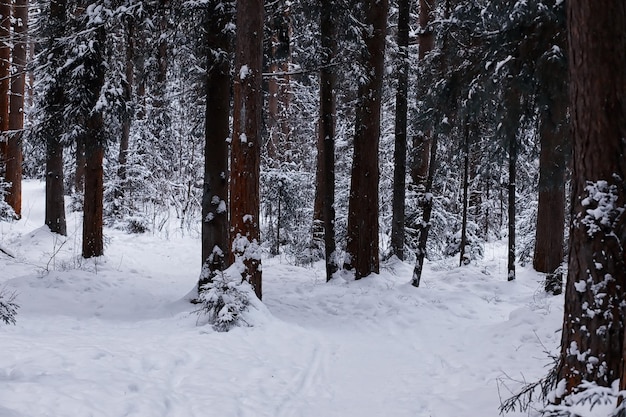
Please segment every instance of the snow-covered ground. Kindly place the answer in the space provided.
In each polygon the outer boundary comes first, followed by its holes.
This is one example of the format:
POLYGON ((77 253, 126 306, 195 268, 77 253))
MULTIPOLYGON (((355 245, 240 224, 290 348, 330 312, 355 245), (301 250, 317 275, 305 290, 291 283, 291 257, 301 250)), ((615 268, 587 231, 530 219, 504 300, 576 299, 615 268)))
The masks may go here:
POLYGON ((410 286, 411 266, 396 261, 384 265, 382 273, 356 282, 346 275, 326 284, 321 264, 313 268, 295 267, 278 258, 263 260, 264 304, 267 308, 252 308, 247 317, 254 327, 239 327, 227 333, 214 332, 210 326, 198 326, 194 306, 184 300, 199 276, 199 239, 129 234, 106 228, 106 256, 95 261, 80 259, 80 215, 68 214, 68 239, 55 238, 43 225, 44 190, 41 182, 24 183, 24 219, 14 223, 0 223, 0 246, 15 255, 15 260, 0 252, 0 289, 17 292, 20 307, 16 326, 0 325, 0 417, 99 417, 138 416, 349 417, 497 417, 500 403, 525 380, 531 382, 547 373, 547 349, 553 354, 559 342, 563 299, 543 294, 539 276, 530 269, 519 268, 517 281, 506 282, 506 253, 503 244, 487 245, 485 258, 477 264, 458 269, 455 261, 427 264, 419 290, 410 286))

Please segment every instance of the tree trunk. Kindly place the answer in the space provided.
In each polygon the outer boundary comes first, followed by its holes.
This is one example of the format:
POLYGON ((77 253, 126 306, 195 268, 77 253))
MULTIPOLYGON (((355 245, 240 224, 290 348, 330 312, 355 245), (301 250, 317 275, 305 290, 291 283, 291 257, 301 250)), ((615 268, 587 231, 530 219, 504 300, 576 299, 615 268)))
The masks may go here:
POLYGON ((318 150, 322 152, 318 156, 318 164, 323 173, 319 179, 318 188, 323 196, 322 213, 324 236, 326 278, 328 282, 338 269, 335 253, 336 248, 335 233, 335 137, 335 90, 336 80, 335 69, 330 66, 336 57, 337 41, 336 18, 332 0, 320 0, 321 12, 320 20, 321 40, 324 56, 324 65, 320 72, 320 116, 318 138, 318 150))
MULTIPOLYGON (((92 102, 93 108, 89 114, 86 126, 85 147, 85 168, 83 234, 82 254, 84 258, 98 257, 104 255, 103 228, 103 167, 104 145, 104 121, 102 111, 96 108, 96 103, 92 102)), ((105 80, 105 70, 103 53, 106 37, 104 26, 94 27, 93 50, 89 65, 93 75, 85 85, 90 97, 98 99, 105 80)))
POLYGON ((414 268, 411 282, 414 287, 419 287, 423 270, 424 262, 426 254, 426 247, 429 230, 431 226, 430 222, 433 204, 432 186, 436 169, 436 164, 437 142, 438 138, 437 135, 433 135, 430 141, 430 160, 427 178, 423 195, 424 200, 421 204, 423 209, 422 216, 422 224, 420 230, 418 241, 418 246, 416 252, 416 263, 414 268))
MULTIPOLYGON (((423 190, 427 181, 431 152, 431 132, 418 132, 413 139, 413 156, 412 167, 410 171, 413 184, 416 187, 423 190)), ((429 52, 431 52, 434 46, 434 36, 433 32, 429 26, 432 20, 436 0, 419 0, 419 47, 418 60, 423 60, 429 52)))
POLYGON ((462 218, 460 246, 460 257, 459 266, 468 265, 472 256, 466 253, 467 239, 468 200, 469 178, 469 160, 470 156, 469 141, 469 120, 466 119, 464 125, 464 172, 463 179, 462 218))
MULTIPOLYGON (((564 259, 565 197, 565 189, 566 169, 568 157, 571 151, 568 135, 569 131, 567 120, 567 83, 565 74, 566 68, 557 66, 549 62, 541 73, 545 73, 540 88, 545 89, 549 99, 548 105, 540 112, 540 126, 539 131, 541 148, 539 166, 539 173, 537 222, 533 264, 535 270, 546 274, 545 287, 546 291, 555 294, 560 294, 562 290, 562 273, 558 270, 564 259)), ((565 46, 565 36, 561 35, 563 46, 565 46)))
MULTIPOLYGON (((64 198, 63 161, 63 145, 60 141, 62 128, 60 122, 64 101, 63 90, 59 80, 55 80, 53 84, 46 93, 46 101, 50 118, 45 134, 46 148, 46 182, 45 223, 52 232, 63 235, 67 235, 64 198)), ((66 0, 57 0, 50 3, 49 21, 48 23, 53 33, 48 34, 46 41, 49 52, 52 56, 50 60, 53 67, 62 65, 61 58, 61 47, 58 40, 63 36, 66 24, 66 0)))
POLYGON ((392 214, 391 248, 392 254, 397 256, 400 260, 404 260, 405 214, 406 163, 407 141, 408 84, 409 66, 409 25, 411 0, 398 0, 398 30, 397 41, 399 50, 398 81, 396 96, 395 134, 394 149, 394 172, 392 214))
POLYGON ((378 152, 380 132, 382 86, 384 63, 386 27, 388 8, 388 0, 366 0, 364 4, 365 10, 365 27, 371 28, 371 31, 363 31, 362 35, 366 46, 364 65, 369 76, 359 87, 354 144, 354 152, 348 215, 346 269, 355 269, 355 278, 359 279, 373 273, 379 273, 378 198, 379 172, 378 161, 378 152))
POLYGON ((237 29, 236 42, 234 89, 233 135, 231 152, 230 199, 231 225, 230 236, 234 257, 242 260, 244 267, 242 278, 250 282, 258 298, 262 299, 261 261, 259 251, 259 192, 262 101, 263 24, 264 4, 263 0, 242 0, 237 2, 236 25, 237 29))
POLYGON ((12 184, 6 199, 8 204, 12 207, 17 217, 21 218, 22 194, 22 142, 24 121, 25 76, 27 51, 28 15, 28 0, 16 0, 13 7, 14 33, 12 60, 13 70, 11 80, 11 90, 9 124, 9 133, 6 151, 6 169, 5 180, 12 184))
POLYGON ((9 101, 10 79, 10 68, 11 48, 10 44, 11 26, 11 2, 8 0, 0 0, 0 169, 5 167, 7 155, 7 139, 9 127, 9 101))
POLYGON ((508 249, 507 278, 509 282, 515 279, 516 241, 516 177, 517 151, 517 137, 515 133, 509 137, 508 162, 509 175, 508 180, 508 249))
MULTIPOLYGON (((570 103, 571 109, 573 148, 572 221, 570 231, 569 267, 565 295, 565 307, 558 378, 566 383, 565 394, 570 394, 583 380, 607 387, 624 374, 623 354, 626 287, 626 160, 624 141, 626 137, 626 61, 626 3, 622 0, 607 0, 599 7, 594 3, 581 0, 567 2, 568 11, 570 103)), ((626 388, 626 379, 621 379, 621 389, 626 388)))
POLYGON ((129 106, 131 102, 134 82, 135 39, 134 18, 128 17, 126 21, 125 36, 126 34, 125 67, 125 81, 123 84, 123 98, 127 106, 123 113, 121 122, 122 124, 118 160, 118 170, 117 174, 119 183, 115 190, 114 195, 116 199, 120 199, 124 197, 125 193, 127 173, 127 164, 131 124, 132 119, 129 106))
POLYGON ((46 192, 45 215, 45 223, 54 234, 67 235, 64 199, 63 170, 63 146, 57 136, 48 138, 47 142, 46 161, 46 192))
POLYGON ((203 269, 200 278, 199 286, 212 280, 216 273, 225 269, 229 264, 228 216, 227 208, 228 196, 228 146, 227 139, 230 133, 229 121, 230 111, 230 87, 231 83, 229 54, 230 48, 230 40, 225 28, 233 19, 231 10, 219 7, 220 1, 212 2, 213 9, 208 14, 208 70, 206 83, 205 146, 204 153, 205 157, 202 205, 202 255, 203 269))

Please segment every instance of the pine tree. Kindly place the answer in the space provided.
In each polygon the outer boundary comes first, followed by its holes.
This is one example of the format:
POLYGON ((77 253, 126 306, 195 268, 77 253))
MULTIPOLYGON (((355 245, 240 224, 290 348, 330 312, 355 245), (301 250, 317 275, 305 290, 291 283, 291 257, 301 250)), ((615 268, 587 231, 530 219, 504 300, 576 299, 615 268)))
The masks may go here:
POLYGON ((261 131, 262 88, 263 34, 264 9, 262 0, 242 0, 237 3, 234 82, 233 136, 231 143, 230 201, 230 236, 233 256, 243 263, 242 277, 251 284, 258 298, 262 299, 261 262, 259 250, 260 239, 259 194, 261 131))
POLYGON ((378 217, 379 177, 378 156, 381 124, 381 104, 385 48, 385 41, 388 6, 388 0, 365 0, 362 5, 364 9, 365 19, 361 28, 361 35, 365 48, 362 53, 364 72, 360 81, 356 112, 353 164, 352 168, 348 216, 347 244, 345 265, 347 269, 355 269, 356 280, 379 271, 379 228, 378 217))
POLYGON ((626 156, 624 146, 626 134, 626 58, 626 4, 621 0, 606 0, 601 6, 582 0, 574 0, 567 3, 568 12, 570 101, 572 121, 573 155, 572 220, 570 231, 570 246, 560 358, 558 368, 558 379, 565 382, 565 394, 572 393, 584 380, 606 387, 621 377, 621 389, 626 387, 624 375, 624 328, 626 313, 626 253, 624 249, 626 242, 626 156))

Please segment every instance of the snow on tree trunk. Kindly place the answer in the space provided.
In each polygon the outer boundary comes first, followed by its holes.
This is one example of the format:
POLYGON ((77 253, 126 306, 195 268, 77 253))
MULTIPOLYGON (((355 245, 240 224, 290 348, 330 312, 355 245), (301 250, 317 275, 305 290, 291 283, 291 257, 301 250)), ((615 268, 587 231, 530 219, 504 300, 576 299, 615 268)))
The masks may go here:
POLYGON ((231 145, 230 201, 231 225, 230 234, 232 255, 237 262, 241 261, 242 277, 252 285, 258 298, 262 299, 261 263, 259 243, 260 236, 259 213, 259 194, 262 100, 263 22, 264 2, 260 0, 242 0, 237 2, 236 21, 237 25, 234 80, 234 94, 233 135, 231 145))
POLYGON ((205 157, 202 205, 202 252, 203 272, 200 278, 200 286, 213 278, 217 271, 221 271, 226 267, 229 260, 228 235, 228 144, 227 139, 230 133, 230 62, 229 58, 230 42, 226 26, 232 22, 232 10, 228 7, 222 7, 219 2, 213 2, 214 8, 208 11, 209 26, 208 39, 208 76, 206 82, 205 145, 204 152, 205 157))
POLYGON ((24 115, 25 73, 27 50, 28 10, 28 0, 16 0, 13 6, 13 40, 11 88, 9 123, 8 129, 12 132, 8 137, 6 152, 6 181, 12 184, 6 199, 18 218, 21 217, 22 194, 21 190, 22 176, 22 132, 24 125, 24 115))
MULTIPOLYGON (((568 9, 570 102, 572 122, 573 156, 572 222, 570 229, 569 267, 565 295, 565 308, 558 376, 565 384, 562 396, 570 393, 585 380, 602 386, 609 386, 623 375, 624 321, 626 314, 626 213, 626 153, 624 139, 626 135, 626 34, 626 3, 622 0, 608 0, 598 7, 595 3, 579 0, 567 2, 568 9)), ((622 377, 621 388, 626 388, 626 380, 622 377)))

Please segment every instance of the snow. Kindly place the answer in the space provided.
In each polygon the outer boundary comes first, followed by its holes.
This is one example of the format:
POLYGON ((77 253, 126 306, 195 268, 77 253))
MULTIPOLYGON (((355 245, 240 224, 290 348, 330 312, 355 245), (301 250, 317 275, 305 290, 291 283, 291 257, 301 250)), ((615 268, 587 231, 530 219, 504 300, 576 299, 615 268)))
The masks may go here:
POLYGON ((0 417, 159 416, 425 417, 498 416, 499 394, 505 399, 525 381, 534 381, 547 373, 546 348, 557 353, 563 312, 562 297, 549 297, 542 291, 541 278, 529 269, 519 267, 515 282, 506 282, 506 247, 500 243, 486 245, 484 260, 462 268, 455 267, 458 260, 426 264, 420 289, 409 285, 413 266, 394 259, 384 264, 381 273, 355 282, 347 272, 339 272, 334 280, 326 284, 323 262, 308 268, 292 266, 282 257, 263 258, 264 304, 253 303, 244 317, 252 327, 238 327, 225 334, 202 324, 189 299, 200 272, 200 240, 170 231, 168 239, 152 234, 132 235, 106 228, 106 256, 91 261, 80 258, 80 214, 68 213, 68 238, 54 237, 43 225, 44 186, 39 182, 24 182, 24 217, 17 223, 0 223, 0 246, 15 254, 16 260, 0 252, 0 288, 18 292, 19 309, 16 326, 0 326, 0 417))

